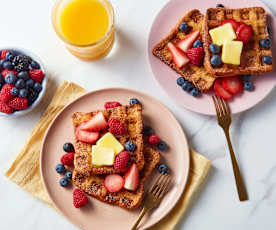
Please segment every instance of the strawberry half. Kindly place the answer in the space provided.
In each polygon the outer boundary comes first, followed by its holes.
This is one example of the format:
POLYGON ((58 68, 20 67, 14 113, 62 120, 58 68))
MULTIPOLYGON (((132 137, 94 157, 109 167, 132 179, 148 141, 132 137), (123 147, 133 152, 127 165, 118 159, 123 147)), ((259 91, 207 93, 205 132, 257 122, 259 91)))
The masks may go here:
POLYGON ((84 142, 86 143, 93 144, 98 140, 99 136, 99 132, 90 132, 82 130, 81 129, 80 125, 76 130, 75 134, 78 141, 84 142))
POLYGON ((199 31, 195 31, 189 34, 183 39, 178 43, 177 47, 186 53, 187 52, 189 48, 191 48, 194 42, 198 37, 200 33, 199 31))
POLYGON ((88 131, 98 131, 103 130, 108 127, 108 123, 107 123, 103 113, 102 112, 98 112, 97 114, 93 116, 90 120, 86 122, 82 122, 79 127, 80 127, 81 130, 88 131))
POLYGON ((253 31, 252 32, 252 27, 244 23, 240 23, 240 24, 236 31, 237 36, 237 40, 239 41, 243 41, 241 42, 246 43, 251 39, 253 31))
POLYGON ((232 23, 231 24, 235 32, 237 30, 240 24, 238 24, 240 23, 233 19, 228 19, 224 20, 221 24, 221 26, 228 23, 232 23))
POLYGON ((175 64, 177 68, 181 68, 185 65, 188 64, 189 60, 187 56, 180 50, 175 46, 174 47, 173 43, 169 42, 168 45, 169 50, 172 56, 173 61, 175 64))
POLYGON ((202 47, 193 47, 195 48, 190 48, 187 53, 187 56, 190 60, 192 64, 197 66, 201 66, 203 57, 204 55, 204 51, 202 47))
POLYGON ((116 174, 111 174, 107 176, 106 175, 104 182, 104 186, 108 191, 109 192, 118 192, 123 188, 124 184, 124 180, 120 175, 116 174))
POLYGON ((138 168, 136 164, 133 164, 127 172, 124 177, 125 181, 124 186, 125 189, 129 190, 134 191, 138 188, 139 184, 139 173, 138 168))
POLYGON ((214 90, 217 96, 218 96, 226 100, 228 100, 232 99, 232 94, 231 94, 223 88, 222 84, 223 80, 223 79, 220 78, 216 80, 214 86, 214 90))
POLYGON ((231 76, 233 77, 227 77, 223 78, 222 85, 225 90, 232 94, 237 94, 241 92, 242 92, 243 88, 243 83, 240 77, 236 76, 231 76))

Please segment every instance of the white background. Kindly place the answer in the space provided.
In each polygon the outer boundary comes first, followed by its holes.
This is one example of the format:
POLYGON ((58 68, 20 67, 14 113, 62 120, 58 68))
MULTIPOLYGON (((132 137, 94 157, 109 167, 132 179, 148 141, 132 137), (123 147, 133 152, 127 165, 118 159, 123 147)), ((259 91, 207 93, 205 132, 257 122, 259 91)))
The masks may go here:
MULTIPOLYGON (((166 4, 167 0, 138 0, 112 0, 116 12, 117 32, 116 45, 109 57, 94 63, 80 61, 67 52, 53 31, 50 19, 51 8, 54 1, 40 0, 1 0, 0 15, 0 46, 21 46, 34 52, 44 61, 50 80, 47 96, 52 95, 58 84, 64 80, 73 81, 90 90, 108 87, 121 86, 140 90, 153 96, 161 101, 170 108, 181 123, 188 137, 190 145, 212 161, 212 168, 207 180, 201 187, 179 225, 179 229, 186 230, 220 229, 243 230, 276 229, 275 223, 276 207, 276 150, 275 132, 276 124, 276 89, 265 100, 249 111, 235 116, 231 129, 233 143, 246 183, 251 200, 241 204, 238 200, 234 183, 232 170, 224 136, 221 129, 217 126, 215 118, 199 115, 179 107, 176 102, 165 94, 154 79, 147 61, 147 40, 150 28, 156 14, 166 4)), ((48 104, 50 99, 46 99, 29 115, 15 119, 0 118, 0 229, 19 229, 23 230, 36 229, 63 229, 72 230, 77 228, 64 218, 49 207, 6 179, 3 175, 9 166, 48 104)), ((276 10, 276 2, 271 0, 265 1, 275 14, 276 10)))

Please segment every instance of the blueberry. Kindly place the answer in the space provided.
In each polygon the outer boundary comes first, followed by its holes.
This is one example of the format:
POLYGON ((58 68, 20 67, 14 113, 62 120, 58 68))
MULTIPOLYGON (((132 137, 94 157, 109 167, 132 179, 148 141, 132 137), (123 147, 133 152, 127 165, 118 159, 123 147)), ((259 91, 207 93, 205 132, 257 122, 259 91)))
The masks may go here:
POLYGON ((184 77, 181 77, 177 78, 177 84, 180 86, 182 86, 185 81, 185 78, 184 77))
POLYGON ((153 135, 153 130, 151 126, 144 126, 143 129, 143 134, 147 136, 151 135, 152 133, 153 135))
POLYGON ((1 90, 4 84, 2 83, 0 83, 0 90, 1 90))
POLYGON ((221 60, 220 56, 216 55, 215 55, 211 57, 211 65, 214 67, 219 67, 221 64, 222 63, 221 60))
POLYGON ((216 4, 216 8, 224 8, 224 5, 222 4, 216 4))
POLYGON ((218 54, 220 51, 220 47, 215 44, 210 44, 209 48, 210 52, 214 54, 218 54))
POLYGON ((186 33, 187 34, 190 30, 190 28, 186 22, 184 22, 180 24, 179 29, 180 31, 186 33))
POLYGON ((193 44, 193 47, 202 47, 202 42, 200 40, 196 40, 193 44))
POLYGON ((15 84, 17 80, 17 79, 16 75, 12 73, 8 73, 5 78, 6 83, 11 84, 15 84))
POLYGON ((12 61, 14 57, 13 53, 12 52, 8 52, 6 55, 6 59, 9 59, 7 60, 12 61))
POLYGON ((65 176, 68 180, 72 179, 72 171, 67 171, 65 174, 65 176))
POLYGON ((24 98, 25 96, 26 98, 28 94, 28 90, 24 88, 22 89, 20 89, 19 92, 19 97, 24 98))
POLYGON ((186 91, 190 91, 193 87, 193 84, 190 82, 187 81, 183 83, 182 88, 182 89, 186 91))
POLYGON ((33 60, 32 61, 30 65, 32 69, 40 69, 40 67, 39 63, 33 60))
POLYGON ((63 146, 63 150, 66 152, 75 152, 73 144, 68 142, 69 143, 65 143, 63 146))
POLYGON ((1 74, 0 75, 0 83, 3 84, 5 83, 5 80, 1 74))
POLYGON ((252 77, 253 76, 249 74, 247 75, 242 75, 241 77, 243 81, 250 81, 252 77))
POLYGON ((244 84, 244 90, 251 91, 255 90, 254 89, 254 84, 253 86, 252 82, 248 81, 245 81, 244 84))
POLYGON ((36 82, 33 87, 35 91, 40 92, 42 89, 42 87, 40 83, 36 82))
POLYGON ((38 94, 34 89, 30 88, 28 88, 28 95, 27 100, 28 98, 28 104, 29 106, 37 99, 38 95, 38 94))
POLYGON ((272 35, 272 30, 270 26, 267 26, 267 31, 269 35, 272 35))
POLYGON ((269 38, 265 38, 261 40, 260 39, 260 44, 261 48, 267 49, 271 47, 271 40, 269 38))
POLYGON ((2 65, 4 69, 12 70, 13 68, 13 66, 11 62, 6 60, 3 64, 4 65, 2 65))
POLYGON ((134 151, 136 147, 134 143, 130 141, 129 141, 125 143, 125 147, 127 151, 134 151))
POLYGON ((15 84, 16 88, 21 89, 25 87, 25 85, 26 85, 24 80, 22 79, 18 79, 15 84))
POLYGON ((28 88, 32 88, 34 85, 34 81, 31 79, 30 79, 26 81, 26 85, 28 88))
POLYGON ((29 75, 27 71, 22 71, 18 73, 18 78, 20 78, 24 80, 25 81, 29 79, 29 75))
POLYGON ((18 89, 14 87, 14 88, 11 89, 11 93, 13 96, 17 96, 19 92, 19 90, 18 89))
POLYGON ((157 146, 158 149, 161 150, 166 150, 167 148, 167 144, 163 141, 159 141, 159 142, 157 146))
POLYGON ((65 171, 65 166, 62 164, 57 164, 56 167, 56 172, 60 174, 64 173, 65 171))
POLYGON ((191 95, 195 97, 196 97, 200 95, 200 92, 197 88, 193 88, 190 92, 191 95))
POLYGON ((160 173, 167 173, 168 171, 168 166, 166 164, 162 163, 157 167, 159 168, 157 168, 160 173))
POLYGON ((61 178, 59 182, 62 187, 67 187, 69 183, 68 179, 66 178, 61 178))
POLYGON ((0 67, 4 68, 3 67, 3 63, 7 61, 6 59, 2 59, 1 61, 0 59, 0 67))
POLYGON ((263 58, 263 62, 266 64, 271 65, 272 63, 272 57, 270 56, 264 56, 263 58))
POLYGON ((129 104, 132 105, 136 104, 140 104, 139 100, 135 98, 131 98, 133 99, 130 99, 129 104))

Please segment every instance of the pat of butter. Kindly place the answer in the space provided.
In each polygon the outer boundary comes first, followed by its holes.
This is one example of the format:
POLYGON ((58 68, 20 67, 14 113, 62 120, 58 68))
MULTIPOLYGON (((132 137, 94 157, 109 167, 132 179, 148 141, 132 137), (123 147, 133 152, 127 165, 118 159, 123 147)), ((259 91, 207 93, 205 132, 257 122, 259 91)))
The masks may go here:
POLYGON ((235 39, 236 39, 236 34, 231 24, 232 23, 227 23, 223 25, 210 30, 209 33, 212 39, 213 43, 220 46, 224 44, 227 41, 231 41, 235 39))
POLYGON ((227 64, 240 65, 240 62, 243 45, 243 42, 239 41, 227 41, 223 44, 222 53, 222 61, 227 64))
POLYGON ((92 147, 92 165, 99 166, 104 166, 102 165, 108 166, 112 166, 114 163, 115 154, 113 150, 113 149, 102 147, 94 145, 92 147))
POLYGON ((96 145, 99 146, 109 148, 114 150, 115 154, 117 154, 123 151, 124 147, 114 136, 112 133, 108 132, 97 141, 96 145))

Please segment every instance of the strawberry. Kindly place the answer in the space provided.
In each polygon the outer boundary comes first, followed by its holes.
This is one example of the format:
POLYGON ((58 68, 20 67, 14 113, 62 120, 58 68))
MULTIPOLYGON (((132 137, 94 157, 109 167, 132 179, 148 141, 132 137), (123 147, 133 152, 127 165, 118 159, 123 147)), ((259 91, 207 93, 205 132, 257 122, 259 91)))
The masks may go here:
POLYGON ((235 21, 237 20, 231 19, 227 19, 223 21, 222 21, 221 25, 220 23, 221 26, 228 23, 231 23, 232 27, 233 27, 234 31, 237 31, 237 29, 239 26, 240 25, 239 22, 235 21))
POLYGON ((13 113, 13 108, 12 108, 4 102, 0 101, 0 112, 7 113, 5 114, 9 114, 13 113))
POLYGON ((14 109, 19 110, 23 110, 27 108, 28 106, 28 99, 26 98, 16 97, 14 98, 9 101, 8 100, 8 105, 14 109))
POLYGON ((109 192, 118 192, 123 188, 124 184, 124 180, 120 175, 116 174, 111 174, 107 176, 106 175, 104 182, 104 186, 108 191, 109 192))
POLYGON ((186 53, 187 52, 189 48, 191 48, 194 42, 198 37, 200 33, 199 31, 195 31, 189 34, 183 39, 178 43, 177 47, 186 53))
POLYGON ((3 60, 1 59, 6 59, 6 55, 8 52, 8 50, 2 50, 0 59, 3 60))
POLYGON ((114 134, 124 134, 126 131, 124 124, 119 121, 118 119, 114 118, 110 118, 108 121, 109 128, 109 132, 113 133, 114 134))
POLYGON ((33 70, 29 70, 29 74, 30 78, 36 82, 37 82, 41 83, 44 78, 44 74, 42 70, 40 69, 31 69, 33 70))
POLYGON ((90 132, 79 129, 82 127, 78 127, 76 130, 75 134, 77 139, 78 140, 82 142, 89 143, 89 144, 93 144, 98 140, 99 136, 99 132, 90 132))
POLYGON ((139 173, 138 168, 136 164, 133 164, 125 175, 124 177, 125 181, 124 188, 128 190, 134 191, 138 188, 139 184, 139 173))
POLYGON ((223 79, 220 78, 216 80, 214 86, 214 90, 217 95, 226 100, 228 100, 232 99, 232 94, 231 94, 223 88, 222 84, 223 80, 223 79))
POLYGON ((157 145, 159 142, 159 137, 157 135, 153 134, 151 134, 148 139, 148 142, 153 145, 157 145))
POLYGON ((73 152, 69 152, 69 153, 64 154, 61 158, 60 160, 63 165, 72 166, 74 162, 74 154, 73 152))
POLYGON ((130 155, 129 152, 125 151, 124 151, 120 153, 116 156, 114 163, 114 169, 118 171, 120 171, 124 170, 127 166, 129 159, 130 155))
POLYGON ((186 65, 189 61, 189 60, 185 54, 184 52, 183 52, 172 44, 173 43, 169 42, 168 45, 169 50, 172 56, 173 61, 175 64, 177 68, 181 68, 186 65))
POLYGON ((105 118, 103 113, 102 112, 98 112, 97 114, 93 116, 90 120, 86 122, 82 122, 80 125, 81 128, 79 129, 86 131, 97 131, 104 130, 108 125, 105 118))
POLYGON ((251 38, 253 31, 252 32, 252 27, 244 23, 240 23, 240 25, 237 29, 236 33, 237 35, 237 39, 238 41, 242 41, 243 43, 247 43, 251 38))
POLYGON ((73 193, 73 203, 76 208, 79 208, 84 205, 88 203, 88 200, 85 194, 79 189, 75 189, 73 193))
POLYGON ((11 93, 11 89, 16 86, 12 84, 5 84, 2 88, 0 92, 0 101, 7 102, 14 97, 11 93))
POLYGON ((104 105, 105 109, 114 108, 122 105, 121 104, 121 103, 114 101, 110 101, 112 102, 106 102, 104 105))
POLYGON ((16 75, 18 74, 18 72, 14 70, 10 70, 4 69, 1 73, 1 75, 5 78, 8 73, 12 73, 16 75))
POLYGON ((190 48, 187 52, 187 56, 190 60, 192 64, 197 66, 201 66, 203 57, 204 55, 204 51, 202 47, 193 47, 195 48, 190 48))
POLYGON ((240 77, 236 76, 231 76, 233 77, 227 77, 223 78, 222 85, 224 89, 228 92, 232 94, 237 94, 241 92, 242 92, 243 88, 243 83, 240 77))

